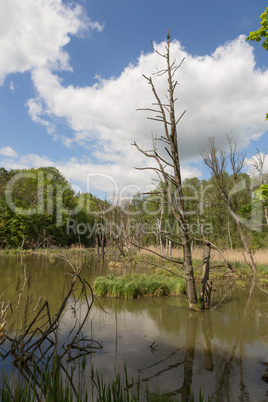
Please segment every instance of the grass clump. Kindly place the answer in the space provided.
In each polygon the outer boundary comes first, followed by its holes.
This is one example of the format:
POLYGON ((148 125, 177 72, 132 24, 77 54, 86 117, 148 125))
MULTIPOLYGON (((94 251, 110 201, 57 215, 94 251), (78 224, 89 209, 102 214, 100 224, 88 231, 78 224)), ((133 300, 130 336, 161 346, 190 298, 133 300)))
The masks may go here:
POLYGON ((126 367, 125 370, 125 380, 118 374, 116 375, 115 379, 108 382, 104 381, 102 376, 100 376, 98 372, 93 367, 91 375, 93 386, 95 389, 95 398, 97 402, 104 402, 108 401, 115 402, 135 402, 141 400, 140 390, 140 380, 136 385, 136 389, 134 392, 133 381, 129 384, 126 367))
POLYGON ((54 360, 51 368, 47 368, 41 372, 36 363, 33 363, 33 369, 27 377, 27 371, 22 368, 15 370, 8 376, 3 373, 3 384, 0 393, 0 399, 4 402, 26 402, 47 401, 68 402, 73 400, 80 402, 88 400, 88 393, 86 389, 82 390, 82 392, 78 392, 71 387, 72 379, 72 374, 69 378, 69 382, 62 369, 60 360, 57 356, 54 360))
MULTIPOLYGON (((155 390, 150 390, 147 386, 143 388, 140 378, 134 382, 133 378, 129 380, 126 366, 123 374, 116 374, 114 379, 105 381, 102 376, 93 366, 91 372, 91 376, 88 376, 88 382, 83 381, 86 372, 83 363, 80 368, 82 378, 78 379, 79 384, 77 384, 73 377, 74 372, 77 367, 71 366, 71 372, 66 377, 66 368, 64 371, 58 359, 55 365, 50 368, 45 369, 41 379, 38 370, 34 371, 33 376, 27 380, 22 381, 19 374, 8 378, 4 375, 4 383, 0 393, 0 399, 4 402, 34 402, 38 401, 55 402, 88 402, 92 401, 101 402, 136 402, 140 401, 151 402, 182 402, 187 400, 178 395, 172 396, 166 390, 159 388, 155 390)), ((204 396, 200 390, 198 399, 194 399, 194 394, 190 388, 188 391, 188 396, 187 401, 205 402, 204 396)))
POLYGON ((149 274, 133 274, 122 276, 116 276, 115 274, 111 274, 106 277, 101 276, 95 279, 94 284, 94 291, 97 296, 115 297, 124 298, 131 298, 155 296, 180 295, 186 293, 186 285, 183 279, 176 277, 170 277, 162 275, 149 274))

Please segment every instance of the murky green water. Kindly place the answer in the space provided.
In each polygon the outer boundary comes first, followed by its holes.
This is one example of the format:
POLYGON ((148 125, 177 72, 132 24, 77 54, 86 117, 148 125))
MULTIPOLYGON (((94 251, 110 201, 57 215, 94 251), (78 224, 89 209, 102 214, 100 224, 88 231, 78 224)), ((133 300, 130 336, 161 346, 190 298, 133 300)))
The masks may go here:
MULTIPOLYGON (((197 313, 188 311, 181 297, 150 298, 130 300, 100 299, 102 309, 95 301, 83 331, 83 335, 101 342, 103 348, 90 355, 87 361, 87 371, 89 376, 92 363, 108 379, 114 379, 115 372, 122 370, 126 364, 129 377, 133 377, 135 381, 140 377, 142 384, 147 385, 152 389, 162 388, 174 395, 186 395, 192 382, 197 396, 200 386, 205 394, 219 401, 268 401, 268 384, 261 379, 267 367, 263 364, 268 362, 268 298, 256 288, 249 299, 248 288, 230 292, 228 299, 215 310, 197 313)), ((59 308, 64 293, 68 288, 68 276, 65 272, 70 272, 70 268, 63 262, 56 258, 32 256, 0 256, 0 295, 5 289, 9 289, 1 298, 12 301, 15 320, 21 322, 21 317, 16 312, 15 282, 26 266, 30 289, 32 306, 41 297, 46 297, 50 305, 59 308)), ((84 269, 84 275, 91 284, 95 276, 106 272, 108 268, 99 264, 92 258, 87 260, 87 264, 84 269)), ((72 312, 69 308, 64 315, 62 335, 66 334, 73 327, 74 317, 72 312)), ((81 304, 79 313, 82 318, 86 304, 81 304)), ((214 299, 222 297, 215 292, 214 299)), ((77 258, 74 264, 80 263, 77 258)))

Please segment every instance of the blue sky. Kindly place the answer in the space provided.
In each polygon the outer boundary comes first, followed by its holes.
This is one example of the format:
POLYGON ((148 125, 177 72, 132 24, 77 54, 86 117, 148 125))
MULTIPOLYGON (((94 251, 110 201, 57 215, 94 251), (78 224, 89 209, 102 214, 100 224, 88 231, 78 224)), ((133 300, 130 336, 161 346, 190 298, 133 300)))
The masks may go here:
MULTIPOLYGON (((177 113, 187 110, 179 129, 180 153, 183 177, 208 177, 200 156, 200 148, 206 145, 210 136, 214 136, 218 146, 226 146, 226 133, 231 134, 241 150, 246 150, 249 159, 259 147, 261 151, 267 143, 268 122, 264 120, 268 108, 268 55, 259 43, 250 43, 245 40, 249 32, 259 28, 260 16, 268 2, 260 0, 237 0, 233 1, 203 0, 182 1, 171 0, 167 3, 156 0, 82 0, 74 2, 57 0, 2 0, 0 4, 0 116, 1 122, 0 165, 8 169, 47 166, 56 166, 78 190, 89 191, 100 196, 106 193, 122 195, 151 189, 152 171, 146 173, 135 170, 134 166, 151 166, 131 144, 134 140, 144 148, 149 149, 151 145, 151 133, 161 133, 161 126, 148 121, 144 113, 135 111, 140 107, 150 107, 153 100, 151 91, 141 74, 151 75, 163 62, 152 51, 150 40, 155 42, 158 49, 163 49, 168 28, 173 39, 172 55, 178 62, 185 57, 182 67, 178 70, 177 113)), ((165 81, 159 80, 156 84, 160 94, 165 95, 165 81)))

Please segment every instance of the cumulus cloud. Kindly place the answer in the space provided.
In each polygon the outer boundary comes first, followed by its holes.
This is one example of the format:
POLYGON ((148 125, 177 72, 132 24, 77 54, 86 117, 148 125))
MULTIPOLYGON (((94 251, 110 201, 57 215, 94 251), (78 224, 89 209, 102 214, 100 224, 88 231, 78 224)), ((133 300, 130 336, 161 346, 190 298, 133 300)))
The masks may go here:
MULTIPOLYGON (((142 192, 145 188, 144 183, 139 185, 139 176, 134 170, 130 176, 128 171, 122 171, 122 166, 119 165, 115 167, 111 164, 107 165, 105 170, 100 165, 96 165, 86 157, 79 159, 73 157, 68 160, 53 161, 45 156, 40 156, 36 154, 30 154, 20 155, 10 147, 0 148, 0 166, 4 166, 7 170, 14 169, 27 169, 33 167, 55 167, 75 186, 78 191, 104 194, 111 195, 118 197, 125 195, 132 195, 138 191, 142 192)), ((147 189, 149 190, 152 188, 147 184, 147 189)))
MULTIPOLYGON (((0 166, 4 166, 7 169, 27 169, 33 167, 55 167, 65 176, 67 180, 73 184, 77 191, 95 193, 102 195, 106 194, 117 199, 123 197, 128 197, 133 195, 138 192, 150 191, 156 187, 151 180, 151 176, 143 173, 144 177, 141 181, 140 172, 134 169, 124 169, 122 162, 115 165, 111 163, 104 165, 94 163, 86 156, 79 158, 72 157, 68 160, 63 160, 53 161, 45 156, 40 156, 36 154, 30 154, 20 155, 10 147, 0 149, 0 166), (12 154, 12 160, 10 157, 12 154)), ((201 175, 198 169, 185 166, 182 170, 182 177, 185 178, 201 175)))
POLYGON ((256 154, 252 155, 252 157, 250 158, 245 158, 245 164, 248 168, 250 174, 258 176, 261 174, 268 173, 268 157, 267 150, 263 150, 266 152, 262 152, 258 150, 256 150, 256 154))
POLYGON ((42 117, 41 119, 40 115, 44 116, 45 114, 46 116, 46 112, 42 104, 42 102, 36 99, 29 99, 26 104, 28 108, 28 112, 33 121, 42 125, 46 127, 49 134, 54 132, 54 124, 49 120, 42 117))
MULTIPOLYGON (((157 136, 163 135, 161 124, 147 119, 148 113, 135 109, 151 107, 154 98, 149 85, 142 75, 149 76, 165 67, 165 60, 153 52, 137 55, 136 63, 128 64, 119 76, 108 79, 97 77, 94 85, 81 87, 72 85, 64 86, 62 78, 64 70, 71 70, 71 60, 64 47, 69 43, 72 35, 79 35, 89 29, 103 30, 103 26, 87 18, 81 6, 76 3, 72 6, 64 4, 62 0, 9 0, 9 4, 1 5, 0 24, 0 51, 2 56, 0 70, 0 86, 9 73, 30 71, 36 95, 27 101, 28 112, 33 121, 46 127, 48 132, 56 140, 60 140, 65 147, 81 147, 81 154, 88 157, 71 158, 67 161, 53 161, 44 156, 26 155, 8 163, 5 167, 56 166, 70 180, 86 184, 89 176, 94 189, 111 192, 115 180, 119 189, 149 188, 152 178, 152 171, 137 171, 134 167, 150 167, 152 162, 130 145, 135 141, 145 150, 152 149, 152 133, 157 136), (56 132, 59 122, 68 126, 68 137, 56 132)), ((183 177, 201 176, 200 167, 201 160, 199 150, 207 144, 208 138, 213 136, 217 146, 226 145, 225 133, 231 134, 240 148, 246 147, 252 139, 256 139, 265 133, 268 124, 264 120, 268 103, 268 70, 260 70, 256 68, 253 49, 243 35, 217 48, 211 55, 195 56, 187 53, 179 41, 173 41, 171 47, 171 57, 176 58, 178 63, 185 58, 175 77, 178 81, 176 109, 177 117, 186 109, 186 113, 178 125, 179 147, 183 177)), ((157 90, 164 103, 167 87, 166 76, 153 76, 157 90)), ((154 45, 159 52, 165 52, 165 42, 154 45)))
POLYGON ((4 148, 0 148, 0 154, 2 158, 0 156, 0 166, 4 166, 7 169, 28 169, 34 167, 44 167, 55 166, 55 163, 45 156, 40 156, 36 154, 32 154, 20 155, 15 150, 8 146, 4 148))
MULTIPOLYGON (((147 112, 136 111, 136 109, 150 107, 154 99, 147 82, 141 75, 151 76, 155 72, 165 67, 165 60, 153 52, 146 54, 141 54, 135 63, 126 67, 119 77, 114 77, 105 80, 98 77, 94 86, 78 87, 71 85, 64 87, 59 76, 46 67, 33 70, 32 79, 42 103, 36 114, 36 119, 49 114, 51 119, 64 119, 72 130, 74 137, 62 138, 63 143, 69 147, 76 143, 83 146, 94 161, 92 167, 97 172, 111 173, 126 185, 131 177, 135 183, 148 182, 148 175, 140 172, 133 173, 134 166, 150 166, 151 161, 147 160, 130 145, 134 140, 144 149, 150 149, 152 145, 151 131, 156 135, 161 135, 163 129, 159 123, 147 119, 147 112)), ((268 102, 267 84, 268 80, 268 70, 262 71, 255 68, 253 48, 242 35, 235 40, 217 48, 214 53, 200 57, 188 54, 178 41, 172 42, 171 55, 179 61, 185 59, 175 78, 179 81, 177 96, 176 111, 178 117, 186 108, 186 113, 178 126, 180 154, 185 177, 201 176, 198 166, 192 167, 191 163, 200 161, 200 148, 206 146, 209 137, 215 137, 216 146, 226 146, 226 133, 231 134, 240 148, 247 146, 251 139, 256 139, 268 129, 264 117, 268 102)), ((165 76, 154 78, 158 92, 164 102, 167 85, 165 76)), ((154 44, 158 52, 164 52, 165 43, 154 44)), ((86 163, 82 171, 90 167, 86 163)), ((82 169, 77 165, 77 173, 82 169)), ((30 100, 34 103, 39 100, 30 100)))
POLYGON ((96 29, 100 31, 103 27, 97 22, 91 21, 85 14, 82 7, 77 4, 72 6, 63 4, 62 0, 9 0, 1 3, 0 24, 0 52, 1 56, 0 75, 0 85, 2 85, 7 74, 17 72, 24 72, 33 68, 38 68, 47 65, 51 68, 64 70, 71 69, 68 53, 63 50, 64 46, 69 43, 71 35, 79 35, 84 31, 90 29, 96 29))
POLYGON ((0 148, 0 155, 7 157, 14 158, 16 158, 18 155, 16 151, 12 148, 9 146, 5 146, 7 147, 0 148))

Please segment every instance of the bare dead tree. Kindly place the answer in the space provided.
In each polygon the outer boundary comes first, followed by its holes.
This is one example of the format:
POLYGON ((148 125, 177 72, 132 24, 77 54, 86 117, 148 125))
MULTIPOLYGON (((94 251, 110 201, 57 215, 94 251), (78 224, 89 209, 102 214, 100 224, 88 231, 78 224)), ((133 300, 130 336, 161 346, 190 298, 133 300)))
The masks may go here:
POLYGON ((106 221, 105 217, 106 199, 103 207, 99 204, 100 213, 94 212, 95 218, 96 238, 96 250, 98 259, 100 258, 99 251, 100 247, 101 249, 101 259, 103 263, 105 260, 105 250, 106 230, 106 221), (99 223, 98 221, 99 218, 99 223))
POLYGON ((176 64, 176 60, 170 61, 170 48, 171 38, 168 31, 166 45, 166 52, 162 55, 152 44, 154 52, 166 60, 166 68, 153 74, 155 78, 166 75, 168 84, 167 93, 167 103, 162 102, 154 84, 152 77, 143 76, 147 81, 151 88, 156 102, 154 103, 152 108, 137 109, 155 113, 155 117, 148 117, 148 119, 154 120, 163 123, 164 134, 158 138, 153 138, 153 149, 149 151, 145 151, 134 142, 133 145, 145 156, 152 159, 156 165, 151 167, 137 168, 141 170, 152 170, 157 174, 159 179, 165 184, 160 186, 159 190, 163 197, 168 200, 173 215, 180 227, 181 237, 180 241, 183 249, 184 258, 183 259, 183 266, 185 274, 188 300, 190 309, 195 307, 197 300, 195 281, 192 260, 191 245, 191 241, 185 213, 183 195, 180 163, 178 145, 178 139, 177 126, 186 111, 184 111, 177 119, 175 115, 175 105, 176 99, 174 95, 178 83, 175 78, 175 74, 180 67, 182 63, 176 64), (164 144, 165 156, 160 155, 157 148, 158 141, 164 144))
POLYGON ((210 257, 211 245, 208 241, 204 246, 203 261, 203 271, 201 283, 201 297, 204 301, 204 304, 206 308, 210 308, 210 300, 212 288, 212 282, 209 278, 209 271, 210 257))
POLYGON ((257 147, 257 153, 253 156, 251 160, 251 164, 254 169, 259 177, 261 185, 262 184, 264 184, 265 166, 265 161, 267 157, 267 150, 265 147, 262 153, 257 147))
POLYGON ((221 192, 222 199, 226 203, 238 229, 238 232, 245 250, 248 257, 248 263, 252 271, 254 279, 257 272, 256 265, 250 247, 249 243, 245 235, 242 227, 238 209, 237 194, 237 182, 238 176, 244 166, 245 158, 245 154, 239 153, 237 150, 237 146, 230 136, 227 136, 229 147, 229 161, 232 169, 233 185, 232 198, 226 181, 228 180, 226 173, 227 157, 227 152, 221 149, 217 149, 215 145, 214 138, 209 139, 208 147, 202 150, 201 154, 205 163, 211 171, 217 185, 221 192))

